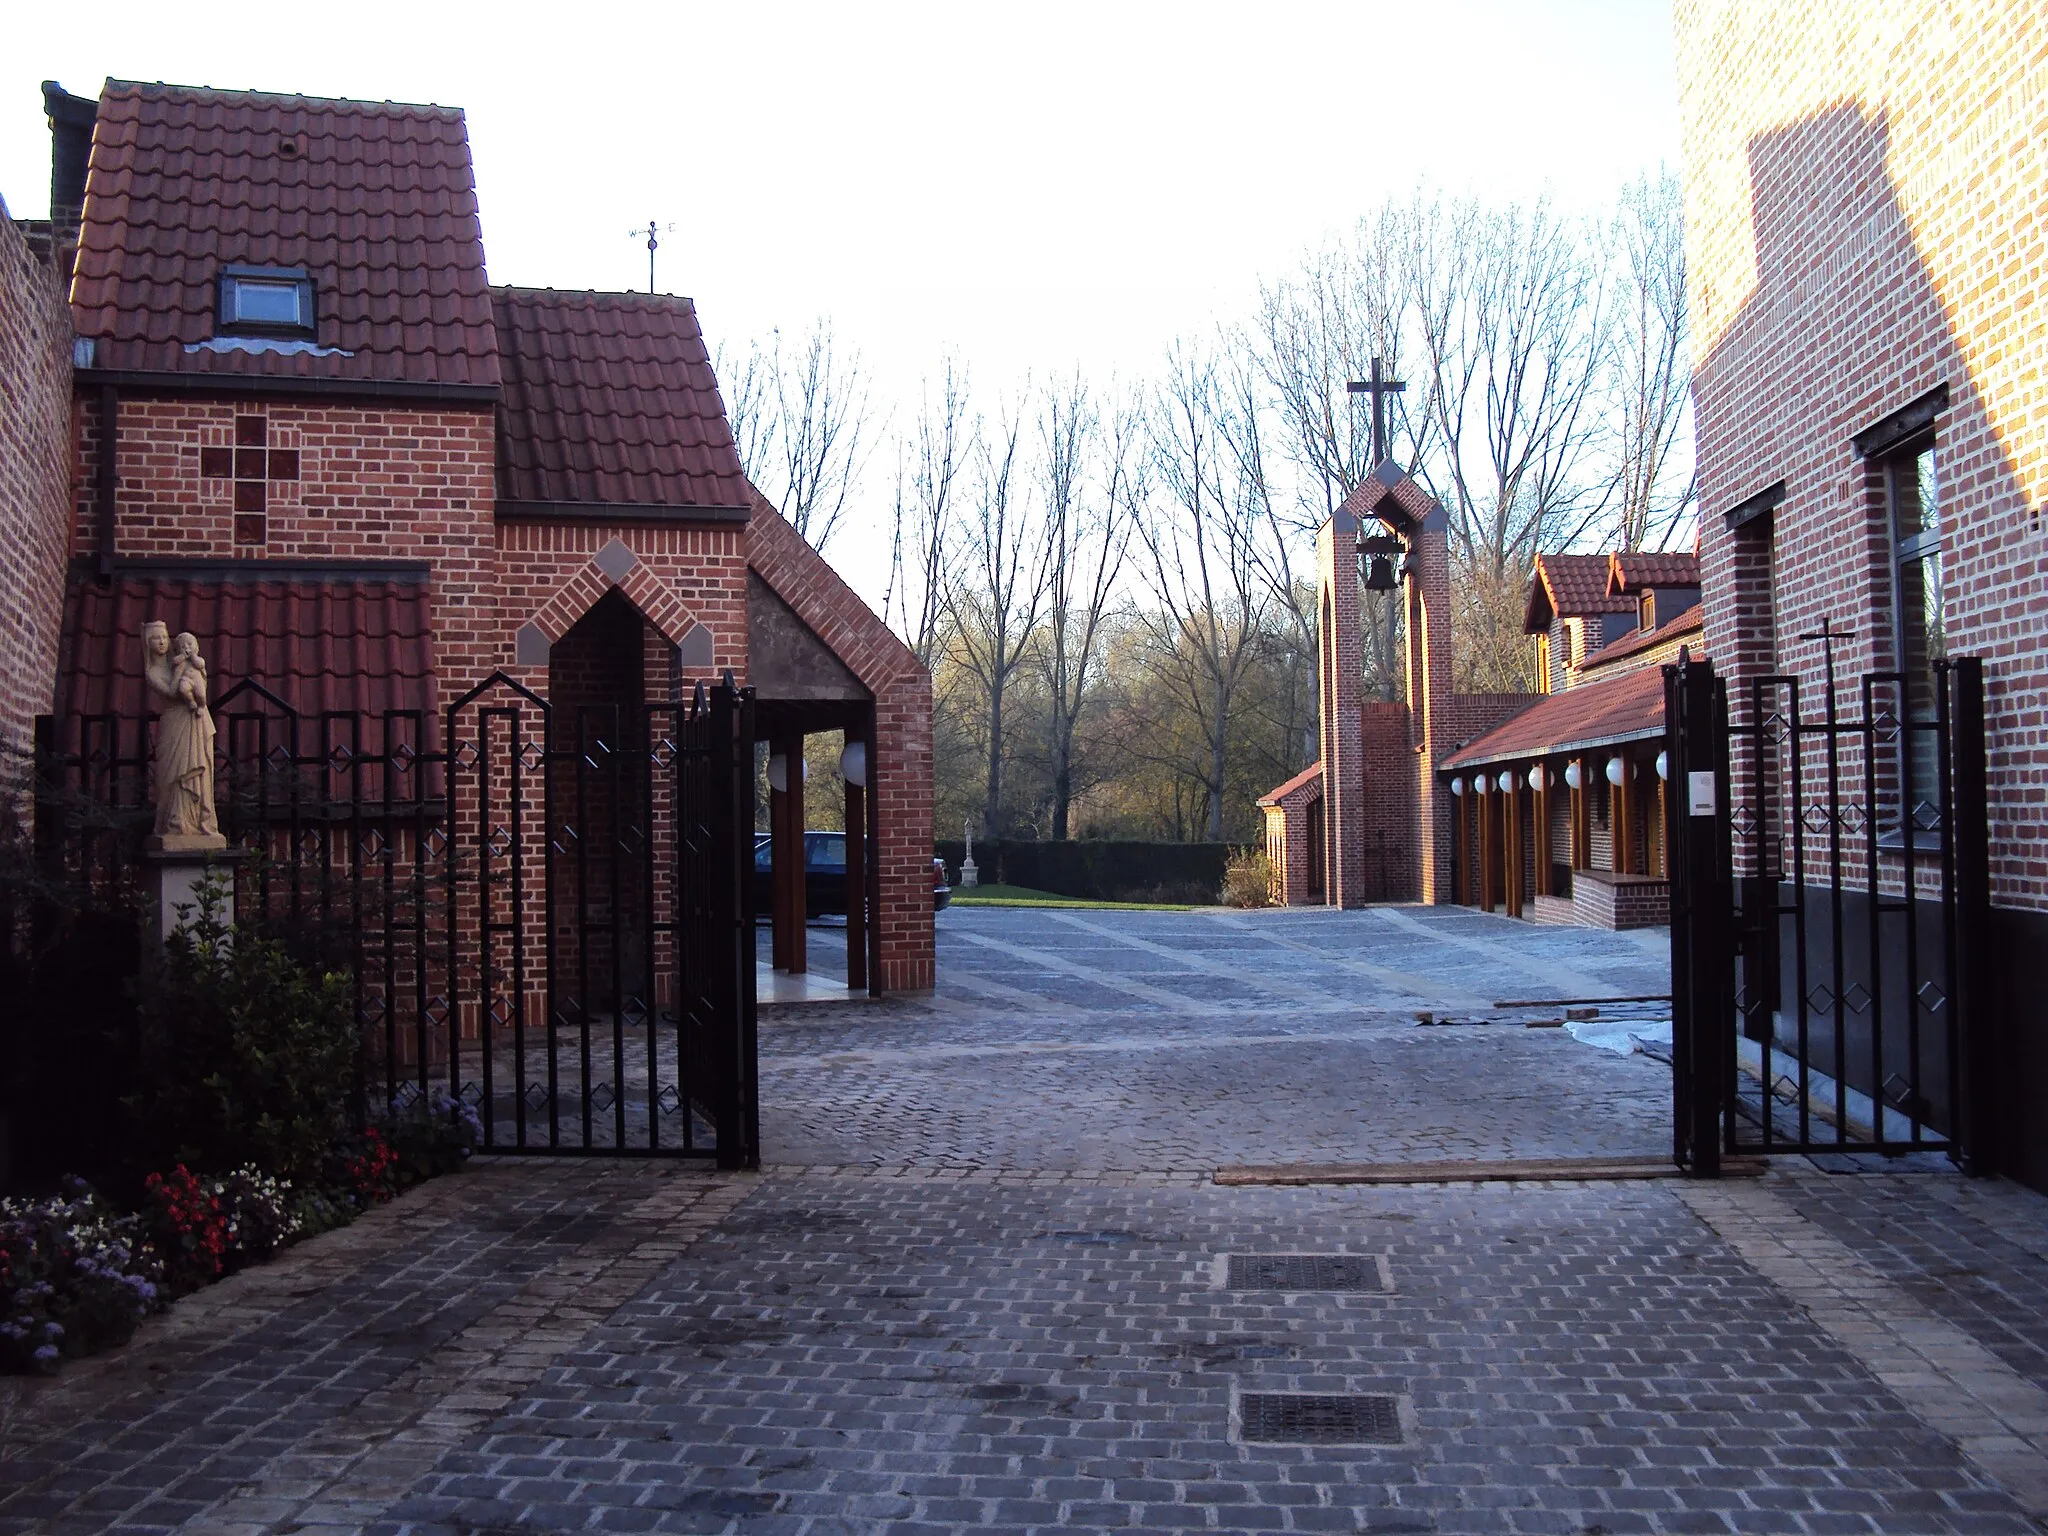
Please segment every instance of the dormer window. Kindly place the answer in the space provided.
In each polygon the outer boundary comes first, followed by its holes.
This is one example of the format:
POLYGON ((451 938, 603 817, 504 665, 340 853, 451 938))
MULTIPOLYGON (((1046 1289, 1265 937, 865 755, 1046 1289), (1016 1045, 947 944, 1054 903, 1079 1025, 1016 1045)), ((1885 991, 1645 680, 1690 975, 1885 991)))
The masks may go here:
POLYGON ((312 338, 316 331, 312 279, 304 269, 236 265, 225 268, 220 278, 219 331, 226 334, 298 338, 312 338))
POLYGON ((1651 630, 1657 628, 1655 592, 1647 589, 1641 593, 1639 600, 1639 630, 1651 630))

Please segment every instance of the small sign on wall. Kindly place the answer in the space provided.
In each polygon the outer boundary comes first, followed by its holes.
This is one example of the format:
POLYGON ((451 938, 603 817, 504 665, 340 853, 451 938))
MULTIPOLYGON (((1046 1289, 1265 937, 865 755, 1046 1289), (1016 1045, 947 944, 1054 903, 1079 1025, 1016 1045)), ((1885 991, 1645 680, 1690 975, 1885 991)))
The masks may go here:
POLYGON ((1689 813, 1693 816, 1712 816, 1716 814, 1716 776, 1712 770, 1704 771, 1691 771, 1688 775, 1688 799, 1689 813))

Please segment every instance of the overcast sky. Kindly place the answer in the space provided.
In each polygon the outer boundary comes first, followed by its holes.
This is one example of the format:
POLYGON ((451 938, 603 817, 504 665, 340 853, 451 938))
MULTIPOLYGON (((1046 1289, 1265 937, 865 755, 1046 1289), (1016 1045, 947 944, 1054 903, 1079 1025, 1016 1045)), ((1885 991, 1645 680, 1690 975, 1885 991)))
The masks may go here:
MULTIPOLYGON (((1382 199, 1426 181, 1451 190, 1599 205, 1624 181, 1679 157, 1668 0, 1428 0, 1424 3, 1248 4, 774 5, 483 7, 422 4, 208 10, 102 1, 90 10, 38 5, 13 18, 0 74, 0 192, 17 218, 46 212, 49 149, 38 83, 46 77, 89 96, 107 76, 311 94, 439 102, 467 109, 492 280, 559 287, 646 288, 646 250, 628 229, 660 219, 659 288, 693 295, 712 343, 805 328, 820 313, 868 360, 881 414, 914 415, 918 383, 950 347, 970 365, 979 395, 1080 369, 1095 379, 1149 374, 1169 340, 1249 313, 1260 284, 1382 199)), ((864 549, 833 549, 860 587, 878 599, 882 575, 864 549)))

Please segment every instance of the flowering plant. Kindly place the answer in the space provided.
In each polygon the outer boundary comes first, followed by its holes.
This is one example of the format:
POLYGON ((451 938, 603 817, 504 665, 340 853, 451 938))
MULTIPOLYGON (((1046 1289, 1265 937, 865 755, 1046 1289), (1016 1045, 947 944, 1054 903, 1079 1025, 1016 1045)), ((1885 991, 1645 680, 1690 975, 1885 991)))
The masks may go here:
POLYGON ((228 1214, 214 1186, 196 1176, 181 1162, 169 1174, 151 1173, 144 1182, 149 1204, 145 1216, 165 1258, 166 1275, 173 1290, 181 1294, 205 1285, 223 1273, 232 1242, 228 1214))
POLYGON ((397 1193, 399 1159, 376 1126, 372 1124, 361 1135, 339 1144, 335 1158, 342 1192, 361 1210, 390 1199, 397 1193))
POLYGON ((118 1217, 82 1182, 71 1180, 62 1194, 39 1200, 0 1200, 0 1370, 55 1372, 61 1356, 79 1356, 126 1341, 144 1315, 163 1306, 162 1268, 136 1217, 118 1217))
POLYGON ((394 1107, 378 1121, 387 1143, 397 1155, 399 1182, 407 1185, 444 1173, 458 1171, 473 1149, 483 1141, 483 1127, 476 1109, 468 1102, 443 1090, 403 1107, 394 1107))

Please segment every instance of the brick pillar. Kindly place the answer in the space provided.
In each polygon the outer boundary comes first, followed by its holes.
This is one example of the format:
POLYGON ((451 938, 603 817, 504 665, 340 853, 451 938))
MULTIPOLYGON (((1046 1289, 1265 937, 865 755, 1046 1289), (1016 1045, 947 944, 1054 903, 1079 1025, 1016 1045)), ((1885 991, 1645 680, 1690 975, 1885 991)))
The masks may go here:
POLYGON ((1320 597, 1319 654, 1320 749, 1323 768, 1323 804, 1325 816, 1326 901, 1336 907, 1358 907, 1367 901, 1364 754, 1361 712, 1362 648, 1357 543, 1359 522, 1341 508, 1317 534, 1317 566, 1320 597))

